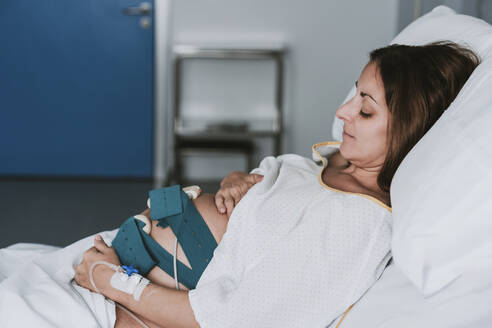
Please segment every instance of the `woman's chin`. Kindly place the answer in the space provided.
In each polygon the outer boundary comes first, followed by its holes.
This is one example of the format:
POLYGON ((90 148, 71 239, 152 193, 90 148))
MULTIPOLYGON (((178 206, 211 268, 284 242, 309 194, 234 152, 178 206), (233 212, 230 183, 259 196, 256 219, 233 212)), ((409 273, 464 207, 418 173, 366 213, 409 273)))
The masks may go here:
POLYGON ((341 154, 343 158, 347 158, 346 155, 346 150, 347 146, 345 141, 342 141, 339 148, 340 154, 341 154))

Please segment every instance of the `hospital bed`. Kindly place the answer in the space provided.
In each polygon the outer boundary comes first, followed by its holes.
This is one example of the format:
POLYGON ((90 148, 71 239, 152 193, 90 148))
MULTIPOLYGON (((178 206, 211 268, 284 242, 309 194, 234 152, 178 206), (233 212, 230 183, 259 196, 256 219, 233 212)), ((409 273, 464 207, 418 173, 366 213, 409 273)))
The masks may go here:
MULTIPOLYGON (((492 71, 492 26, 481 20, 457 14, 451 9, 441 6, 413 22, 394 39, 391 43, 422 44, 439 40, 449 40, 468 45, 481 56, 482 62, 465 85, 456 99, 439 120, 408 154, 397 171, 391 186, 393 213, 392 260, 376 283, 354 304, 330 324, 329 328, 346 328, 375 327, 379 328, 432 327, 492 327, 492 203, 489 196, 492 189, 492 71)), ((93 245, 91 236, 62 249, 42 245, 20 244, 0 250, 0 327, 14 327, 35 325, 39 327, 65 326, 65 322, 72 322, 71 327, 108 327, 114 320, 114 306, 100 295, 89 292, 71 282, 73 271, 70 267, 79 262, 81 253, 93 245), (51 297, 43 297, 49 288, 51 297)), ((333 127, 333 138, 340 140, 343 126, 336 118, 333 127)), ((102 233, 103 238, 110 241, 115 235, 116 230, 102 233)), ((355 94, 352 88, 347 98, 355 94)))

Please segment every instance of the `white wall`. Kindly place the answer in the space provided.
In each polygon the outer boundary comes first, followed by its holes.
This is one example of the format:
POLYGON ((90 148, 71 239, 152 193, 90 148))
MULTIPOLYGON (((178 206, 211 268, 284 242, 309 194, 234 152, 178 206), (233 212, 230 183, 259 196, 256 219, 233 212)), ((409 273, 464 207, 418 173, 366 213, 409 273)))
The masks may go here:
POLYGON ((167 153, 169 134, 167 133, 168 119, 168 113, 170 106, 169 98, 170 74, 170 55, 172 40, 172 27, 170 18, 172 14, 172 0, 154 0, 154 7, 155 24, 154 47, 155 54, 154 59, 154 118, 154 187, 156 188, 162 185, 165 179, 167 163, 167 153))
POLYGON ((315 0, 303 1, 281 0, 175 0, 173 4, 171 19, 172 38, 175 43, 240 42, 284 42, 288 48, 285 64, 285 93, 284 97, 285 111, 285 129, 284 152, 310 156, 310 148, 313 143, 330 139, 332 122, 336 110, 359 75, 368 58, 369 50, 386 45, 397 33, 398 0, 379 0, 375 1, 355 0, 315 0))

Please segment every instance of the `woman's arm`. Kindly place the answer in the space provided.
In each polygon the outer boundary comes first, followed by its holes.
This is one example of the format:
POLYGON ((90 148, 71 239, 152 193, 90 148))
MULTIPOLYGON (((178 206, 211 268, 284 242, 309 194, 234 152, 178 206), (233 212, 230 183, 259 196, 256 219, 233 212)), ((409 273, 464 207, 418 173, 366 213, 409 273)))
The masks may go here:
MULTIPOLYGON (((196 321, 190 304, 187 291, 180 291, 152 284, 147 285, 138 301, 135 300, 133 296, 113 288, 110 283, 110 279, 115 272, 114 270, 102 264, 94 266, 93 275, 94 282, 99 292, 108 298, 123 305, 128 309, 146 319, 155 323, 160 326, 169 327, 200 327, 196 321)), ((75 271, 75 280, 81 286, 89 289, 95 291, 90 281, 89 272, 91 265, 97 261, 105 261, 116 265, 120 265, 117 255, 113 248, 107 246, 102 239, 96 237, 94 241, 94 247, 84 253, 82 262, 78 265, 75 271)))
POLYGON ((132 295, 126 294, 111 287, 109 283, 111 277, 115 272, 111 269, 101 265, 98 270, 95 270, 94 276, 95 282, 103 295, 110 299, 121 304, 133 312, 155 323, 160 326, 169 327, 200 327, 195 320, 188 296, 188 291, 177 290, 152 284, 150 284, 145 288, 139 301, 135 300, 132 295))

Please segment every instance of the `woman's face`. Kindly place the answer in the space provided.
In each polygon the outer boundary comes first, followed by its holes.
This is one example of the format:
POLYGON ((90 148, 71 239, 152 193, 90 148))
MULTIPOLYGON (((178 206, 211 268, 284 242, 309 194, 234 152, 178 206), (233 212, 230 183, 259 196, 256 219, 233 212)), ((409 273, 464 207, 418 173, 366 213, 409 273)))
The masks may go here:
POLYGON ((369 63, 364 68, 356 84, 356 95, 340 107, 336 112, 336 116, 340 119, 344 121, 344 127, 343 140, 340 146, 340 152, 342 156, 356 166, 367 168, 377 168, 383 164, 387 151, 387 126, 389 115, 389 111, 385 99, 385 92, 382 80, 375 63, 369 63))

